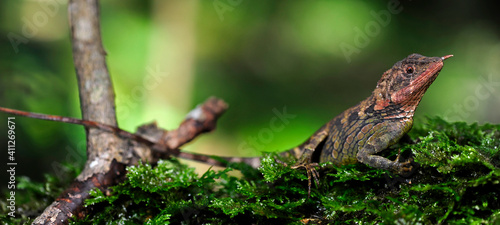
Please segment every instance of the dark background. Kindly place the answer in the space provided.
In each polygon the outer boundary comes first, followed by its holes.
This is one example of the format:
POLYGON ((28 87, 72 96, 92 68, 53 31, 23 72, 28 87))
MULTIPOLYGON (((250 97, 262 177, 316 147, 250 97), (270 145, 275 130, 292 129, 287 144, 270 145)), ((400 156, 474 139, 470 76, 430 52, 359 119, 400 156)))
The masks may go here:
MULTIPOLYGON (((301 143, 318 128, 339 113, 369 96, 384 71, 411 53, 433 56, 456 55, 445 62, 444 69, 425 95, 416 113, 416 123, 425 123, 425 116, 441 116, 448 120, 485 123, 499 123, 500 93, 500 52, 498 7, 485 1, 254 1, 247 0, 217 1, 152 1, 110 0, 101 2, 101 24, 104 46, 108 54, 107 61, 114 84, 119 125, 132 132, 138 125, 155 120, 164 128, 175 129, 192 107, 212 95, 228 101, 230 108, 218 123, 217 130, 198 139, 187 150, 227 156, 255 156, 262 150, 268 151, 283 150, 301 143), (286 113, 296 115, 283 124, 274 111, 283 112, 286 106, 286 113), (340 46, 356 47, 356 53, 346 55, 340 46)), ((67 21, 67 4, 63 1, 4 0, 0 2, 0 106, 48 114, 81 117, 67 21)), ((85 133, 81 126, 16 117, 16 177, 25 176, 42 182, 44 173, 61 173, 61 162, 81 168, 85 161, 85 133)), ((2 113, 0 119, 0 162, 3 169, 7 160, 7 115, 2 113)), ((1 172, 1 190, 7 187, 7 172, 1 172)))

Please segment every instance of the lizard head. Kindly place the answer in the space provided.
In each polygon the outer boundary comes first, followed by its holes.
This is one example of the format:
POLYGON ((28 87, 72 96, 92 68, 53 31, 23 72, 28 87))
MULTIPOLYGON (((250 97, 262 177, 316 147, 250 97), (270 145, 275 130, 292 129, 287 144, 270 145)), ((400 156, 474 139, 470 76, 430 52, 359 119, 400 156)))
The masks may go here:
POLYGON ((385 72, 381 79, 379 81, 373 94, 376 99, 375 111, 376 110, 382 109, 392 104, 409 107, 408 110, 414 110, 419 103, 426 90, 436 78, 443 66, 443 61, 448 58, 452 57, 452 55, 448 55, 441 57, 428 57, 417 54, 412 54, 404 59, 394 64, 392 68, 385 72))

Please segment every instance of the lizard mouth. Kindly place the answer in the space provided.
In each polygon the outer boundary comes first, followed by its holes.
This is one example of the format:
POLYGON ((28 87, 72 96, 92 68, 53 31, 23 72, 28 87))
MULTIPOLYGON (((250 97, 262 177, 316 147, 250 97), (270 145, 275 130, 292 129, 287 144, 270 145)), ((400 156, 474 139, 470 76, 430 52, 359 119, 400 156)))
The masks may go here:
POLYGON ((431 65, 418 77, 410 83, 409 88, 411 88, 418 91, 419 89, 424 88, 424 93, 426 89, 436 78, 443 66, 443 61, 449 58, 453 57, 453 55, 447 55, 442 57, 441 57, 435 62, 431 63, 431 65))
POLYGON ((409 88, 415 89, 419 89, 424 86, 429 82, 433 82, 442 68, 443 67, 443 63, 442 61, 438 61, 431 64, 430 65, 424 72, 409 84, 409 88))
POLYGON ((430 63, 429 67, 423 72, 414 80, 410 82, 408 86, 395 93, 391 97, 392 101, 396 103, 400 103, 413 100, 419 102, 421 98, 427 89, 432 83, 435 80, 443 66, 443 61, 453 56, 454 55, 448 55, 441 57, 435 57, 435 62, 430 63))

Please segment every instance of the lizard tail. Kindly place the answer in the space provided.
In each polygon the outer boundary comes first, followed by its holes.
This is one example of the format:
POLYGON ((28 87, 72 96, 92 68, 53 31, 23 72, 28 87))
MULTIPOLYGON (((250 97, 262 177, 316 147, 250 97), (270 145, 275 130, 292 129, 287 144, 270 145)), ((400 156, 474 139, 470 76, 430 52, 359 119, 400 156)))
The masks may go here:
POLYGON ((0 106, 0 111, 15 115, 16 115, 38 119, 82 125, 86 127, 95 128, 114 133, 123 138, 126 138, 134 140, 152 147, 152 149, 158 153, 163 154, 167 157, 172 156, 200 162, 215 166, 227 167, 230 163, 240 163, 242 162, 247 164, 254 168, 258 168, 260 165, 260 157, 220 157, 182 151, 178 149, 172 150, 165 150, 165 146, 158 146, 158 144, 147 139, 140 135, 134 134, 116 127, 92 121, 89 121, 75 118, 60 116, 35 113, 1 107, 0 106))
POLYGON ((260 165, 260 161, 261 157, 222 157, 205 155, 203 154, 193 153, 181 151, 177 155, 177 157, 190 160, 196 161, 215 166, 226 167, 230 164, 235 163, 244 163, 249 165, 253 168, 258 168, 260 165))
POLYGON ((301 148, 302 146, 303 145, 299 146, 298 146, 286 151, 280 153, 280 156, 287 158, 292 157, 296 159, 299 159, 302 154, 301 148))

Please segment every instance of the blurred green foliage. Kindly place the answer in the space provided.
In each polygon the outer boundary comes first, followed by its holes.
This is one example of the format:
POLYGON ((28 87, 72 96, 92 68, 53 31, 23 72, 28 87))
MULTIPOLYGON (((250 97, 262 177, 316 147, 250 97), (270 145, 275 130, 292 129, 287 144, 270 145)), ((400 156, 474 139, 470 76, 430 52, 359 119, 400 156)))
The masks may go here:
MULTIPOLYGON (((430 3, 414 1, 267 1, 151 1, 111 0, 101 2, 101 24, 103 43, 108 55, 107 60, 116 93, 119 126, 131 131, 141 124, 154 120, 167 129, 174 129, 190 109, 212 95, 223 98, 231 107, 220 120, 216 131, 195 141, 187 150, 227 156, 258 155, 262 151, 278 151, 298 145, 318 128, 339 113, 370 95, 382 73, 399 60, 414 52, 429 56, 456 55, 447 61, 439 77, 425 95, 416 114, 416 124, 421 123, 424 115, 441 116, 453 121, 500 123, 498 111, 500 107, 500 63, 500 18, 493 1, 463 2, 434 1, 430 3), (262 133, 270 128, 270 121, 277 116, 273 109, 282 112, 286 106, 286 112, 295 116, 278 131, 262 133), (153 89, 142 84, 152 70, 160 70, 161 78, 153 89), (350 55, 350 63, 340 47, 343 43, 356 47, 360 52, 350 55), (386 24, 376 17, 394 7, 402 10, 398 13, 389 13, 390 18, 381 17, 386 24), (361 35, 358 30, 368 37, 366 46, 356 45, 361 35)), ((42 113, 80 117, 78 93, 71 53, 66 4, 53 1, 4 0, 0 2, 0 106, 42 113)), ((42 181, 44 173, 57 173, 65 162, 81 169, 85 161, 85 135, 82 127, 16 117, 17 175, 27 175, 35 181, 42 181)), ((0 134, 6 134, 6 126, 0 126, 0 134)), ((6 135, 0 135, 0 143, 6 143, 6 135)), ((0 114, 0 121, 6 121, 7 114, 0 114)), ((2 173, 0 181, 7 180, 7 173, 2 173)), ((6 157, 0 157, 0 163, 5 163, 6 157)))

